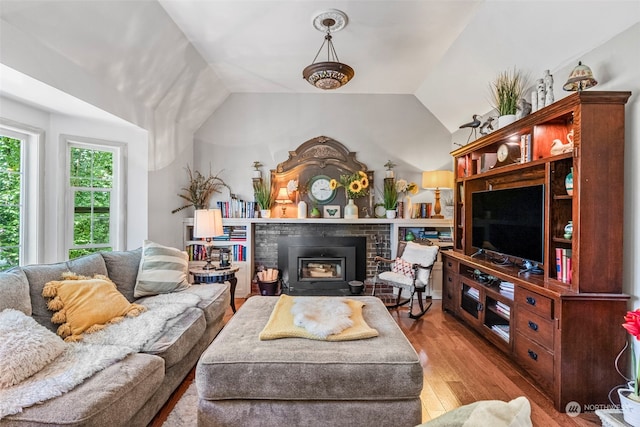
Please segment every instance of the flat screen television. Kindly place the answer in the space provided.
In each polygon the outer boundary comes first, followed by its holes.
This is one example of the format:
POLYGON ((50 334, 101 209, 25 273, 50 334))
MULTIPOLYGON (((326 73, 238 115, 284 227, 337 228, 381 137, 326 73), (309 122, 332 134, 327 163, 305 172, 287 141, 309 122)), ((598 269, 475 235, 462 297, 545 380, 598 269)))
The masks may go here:
POLYGON ((544 263, 544 185, 539 185, 476 192, 472 193, 472 246, 481 249, 538 263, 544 263))

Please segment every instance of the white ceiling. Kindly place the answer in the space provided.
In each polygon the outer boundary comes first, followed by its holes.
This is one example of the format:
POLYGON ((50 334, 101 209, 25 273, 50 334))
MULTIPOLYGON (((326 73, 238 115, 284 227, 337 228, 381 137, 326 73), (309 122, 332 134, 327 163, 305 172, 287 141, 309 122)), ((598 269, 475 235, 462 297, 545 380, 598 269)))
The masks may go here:
MULTIPOLYGON (((555 70, 577 62, 584 54, 640 21, 640 0, 577 1, 573 0, 542 1, 524 0, 497 1, 463 0, 253 0, 211 0, 51 1, 22 1, 0 0, 0 13, 3 21, 23 30, 83 69, 149 106, 161 105, 169 91, 188 87, 188 82, 175 83, 180 78, 182 61, 192 60, 184 42, 191 44, 212 70, 206 86, 217 89, 216 99, 223 103, 224 94, 237 92, 278 93, 410 94, 415 96, 452 132, 474 114, 489 112, 488 84, 499 72, 516 67, 534 78, 541 77, 545 69, 555 70), (311 63, 323 39, 323 34, 314 29, 311 22, 316 13, 331 8, 341 9, 350 17, 347 27, 334 35, 334 44, 340 60, 355 68, 355 77, 348 85, 333 92, 322 92, 302 80, 302 69, 311 63)), ((212 102, 201 108, 205 100, 193 97, 197 92, 192 90, 190 109, 181 104, 180 114, 197 116, 196 124, 215 109, 212 102)), ((557 88, 568 76, 556 76, 557 88)))

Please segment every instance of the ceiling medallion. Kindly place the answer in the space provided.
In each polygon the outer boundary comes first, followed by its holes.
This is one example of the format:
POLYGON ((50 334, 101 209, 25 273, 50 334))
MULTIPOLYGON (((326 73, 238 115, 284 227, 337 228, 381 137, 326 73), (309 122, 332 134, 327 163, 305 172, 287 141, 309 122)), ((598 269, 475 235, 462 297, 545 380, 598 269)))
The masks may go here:
POLYGON ((348 65, 340 62, 332 42, 332 33, 340 30, 346 26, 348 22, 348 17, 344 12, 334 9, 317 14, 313 19, 313 26, 318 30, 326 33, 324 40, 311 65, 307 66, 303 71, 303 78, 316 87, 325 90, 335 89, 343 86, 349 82, 353 77, 355 73, 353 69, 348 65), (325 45, 327 46, 327 61, 316 62, 325 45))

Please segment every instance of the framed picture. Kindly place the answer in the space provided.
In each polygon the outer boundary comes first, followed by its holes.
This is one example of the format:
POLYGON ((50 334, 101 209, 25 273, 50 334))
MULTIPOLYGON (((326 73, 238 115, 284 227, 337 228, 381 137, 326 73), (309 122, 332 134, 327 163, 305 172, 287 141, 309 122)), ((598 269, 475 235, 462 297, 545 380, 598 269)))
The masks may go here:
POLYGON ((341 207, 338 205, 325 205, 323 208, 323 217, 326 218, 341 218, 341 207))

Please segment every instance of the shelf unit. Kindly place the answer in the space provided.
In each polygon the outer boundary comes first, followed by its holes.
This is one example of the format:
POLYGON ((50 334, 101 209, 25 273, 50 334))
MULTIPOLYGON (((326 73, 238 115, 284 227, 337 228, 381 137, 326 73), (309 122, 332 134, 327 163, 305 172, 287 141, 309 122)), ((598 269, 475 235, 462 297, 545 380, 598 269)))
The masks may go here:
MULTIPOLYGON (((226 248, 230 250, 231 262, 239 267, 236 276, 238 280, 236 291, 236 297, 241 298, 250 295, 251 291, 252 267, 253 249, 252 245, 253 239, 253 233, 251 224, 248 220, 239 219, 223 218, 223 229, 226 235, 213 240, 209 243, 218 248, 226 248)), ((193 218, 185 218, 183 221, 183 246, 190 257, 190 266, 200 266, 205 264, 204 245, 204 239, 193 239, 193 218)), ((217 259, 216 250, 212 254, 212 259, 217 259)))
POLYGON ((608 391, 621 381, 613 362, 627 339, 620 323, 626 311, 628 296, 622 293, 622 264, 624 156, 624 107, 631 92, 578 92, 452 152, 456 182, 454 209, 454 250, 444 254, 443 309, 453 313, 510 355, 531 374, 541 388, 549 394, 558 410, 564 411, 567 403, 573 401, 586 405, 608 403, 608 391), (536 185, 544 184, 544 237, 543 274, 520 273, 517 266, 524 260, 506 256, 515 265, 496 265, 489 258, 471 256, 478 248, 472 247, 472 192, 536 185), (512 164, 488 167, 487 161, 494 158, 500 144, 521 141, 526 155, 512 164), (514 284, 514 300, 506 299, 491 286, 478 282, 470 272, 474 270, 514 284), (558 274, 556 253, 570 255, 572 268, 570 279, 558 274), (567 143, 569 133, 573 134, 573 148, 563 153, 550 150, 555 140, 567 143), (499 301, 511 308, 509 318, 491 309, 499 301), (564 179, 573 170, 573 195, 567 194, 564 179), (574 225, 571 239, 564 238, 564 228, 570 219, 574 225), (509 328, 508 343, 492 327, 509 328), (469 289, 477 289, 477 302, 469 294, 469 289))

